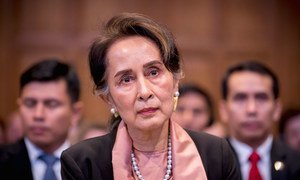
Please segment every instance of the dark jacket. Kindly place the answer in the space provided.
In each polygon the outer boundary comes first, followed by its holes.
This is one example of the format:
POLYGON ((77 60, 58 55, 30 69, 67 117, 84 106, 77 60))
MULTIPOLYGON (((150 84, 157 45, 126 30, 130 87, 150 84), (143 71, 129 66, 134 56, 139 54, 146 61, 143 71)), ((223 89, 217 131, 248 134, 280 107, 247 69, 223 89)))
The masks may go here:
POLYGON ((31 165, 26 146, 24 141, 23 139, 14 144, 2 146, 0 148, 0 179, 3 180, 8 180, 12 179, 15 180, 19 179, 26 180, 32 180, 33 178, 32 172, 31 169, 31 165))
MULTIPOLYGON (((94 179, 101 180, 113 180, 112 154, 112 150, 115 142, 116 132, 112 132, 104 136, 95 138, 94 138, 81 142, 66 150, 62 154, 61 160, 62 170, 62 177, 66 180, 90 180, 94 179)), ((234 159, 234 156, 226 140, 203 133, 198 133, 187 131, 190 136, 193 140, 200 154, 208 179, 215 180, 220 180, 224 179, 233 180, 240 179, 238 167, 234 159)))
MULTIPOLYGON (((297 152, 292 150, 284 143, 280 140, 278 139, 274 139, 272 143, 271 152, 271 176, 272 180, 300 180, 300 154, 297 152), (275 169, 274 164, 279 161, 283 163, 284 167, 282 169, 278 170, 275 169)), ((239 164, 238 156, 233 147, 230 143, 229 139, 227 138, 228 141, 235 154, 237 164, 239 164)))

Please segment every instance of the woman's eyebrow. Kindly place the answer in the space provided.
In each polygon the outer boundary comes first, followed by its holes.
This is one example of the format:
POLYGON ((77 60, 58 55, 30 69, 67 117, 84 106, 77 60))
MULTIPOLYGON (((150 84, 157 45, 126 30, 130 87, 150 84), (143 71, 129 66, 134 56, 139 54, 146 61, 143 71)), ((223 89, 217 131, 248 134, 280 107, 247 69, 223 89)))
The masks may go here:
POLYGON ((143 66, 144 68, 158 64, 156 65, 162 65, 163 64, 162 61, 158 60, 154 60, 152 61, 151 61, 147 63, 144 65, 143 66))
POLYGON ((130 69, 127 69, 119 71, 113 76, 116 77, 117 77, 123 74, 128 74, 132 72, 132 70, 130 69))

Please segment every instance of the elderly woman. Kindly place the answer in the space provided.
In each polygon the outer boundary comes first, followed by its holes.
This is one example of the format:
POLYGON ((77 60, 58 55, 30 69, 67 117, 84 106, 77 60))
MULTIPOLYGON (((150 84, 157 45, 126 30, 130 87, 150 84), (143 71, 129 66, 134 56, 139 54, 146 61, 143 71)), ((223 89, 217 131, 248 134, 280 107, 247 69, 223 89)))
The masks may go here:
POLYGON ((114 118, 112 131, 107 135, 87 140, 77 144, 64 152, 61 158, 63 179, 91 179, 104 180, 117 179, 121 180, 130 179, 145 179, 149 180, 166 179, 238 179, 239 173, 231 151, 226 141, 206 134, 200 134, 185 130, 171 120, 171 115, 176 105, 178 94, 178 84, 182 74, 180 60, 177 48, 170 32, 150 18, 137 14, 124 13, 114 17, 107 23, 101 37, 92 44, 89 55, 89 63, 91 72, 97 92, 109 105, 114 118))

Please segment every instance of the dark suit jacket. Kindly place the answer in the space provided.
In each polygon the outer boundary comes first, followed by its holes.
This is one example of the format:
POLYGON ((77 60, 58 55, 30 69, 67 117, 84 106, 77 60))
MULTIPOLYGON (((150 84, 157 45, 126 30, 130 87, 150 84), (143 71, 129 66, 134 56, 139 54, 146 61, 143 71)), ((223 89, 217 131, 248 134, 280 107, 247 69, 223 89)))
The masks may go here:
MULTIPOLYGON (((271 176, 272 180, 300 180, 300 154, 295 151, 291 150, 288 146, 278 139, 274 139, 272 144, 271 151, 271 164, 272 162, 271 169, 271 176), (276 162, 279 161, 283 163, 284 164, 284 168, 280 170, 276 170, 274 167, 275 162, 276 162)), ((230 141, 228 141, 230 145, 234 152, 236 158, 236 162, 239 164, 238 158, 236 153, 233 147, 230 143, 230 141)))
POLYGON ((31 165, 28 154, 25 144, 24 140, 21 140, 16 143, 11 145, 0 146, 0 179, 3 180, 8 180, 12 179, 15 180, 19 179, 26 180, 32 180, 33 178, 31 169, 31 165))
MULTIPOLYGON (((77 144, 63 152, 61 157, 62 173, 62 178, 65 180, 90 180, 94 179, 101 180, 113 180, 112 153, 112 151, 115 139, 116 132, 112 132, 107 135, 90 139, 77 144)), ((188 133, 191 137, 196 145, 202 159, 203 163, 208 179, 217 180, 227 179, 232 180, 240 179, 238 167, 234 159, 234 156, 226 140, 203 133, 199 134, 194 132, 188 131, 188 133)))

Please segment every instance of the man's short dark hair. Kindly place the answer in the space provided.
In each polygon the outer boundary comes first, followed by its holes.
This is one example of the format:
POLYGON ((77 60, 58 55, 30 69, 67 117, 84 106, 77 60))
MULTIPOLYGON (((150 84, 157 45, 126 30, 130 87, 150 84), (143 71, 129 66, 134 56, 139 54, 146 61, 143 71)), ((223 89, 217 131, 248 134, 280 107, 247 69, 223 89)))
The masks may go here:
POLYGON ((32 82, 47 82, 54 81, 62 79, 66 81, 67 87, 67 91, 70 97, 72 103, 76 102, 79 100, 80 92, 80 84, 79 79, 74 69, 69 65, 65 63, 61 62, 61 60, 57 59, 45 59, 33 65, 23 72, 20 78, 20 92, 23 90, 24 86, 32 82))
POLYGON ((272 82, 272 90, 274 97, 274 99, 277 99, 279 96, 279 82, 277 77, 275 73, 269 68, 265 65, 256 61, 250 60, 252 61, 246 61, 231 67, 228 69, 223 77, 222 82, 222 97, 225 101, 227 99, 228 93, 228 81, 231 75, 236 72, 248 71, 257 73, 263 75, 269 76, 271 78, 272 82))

